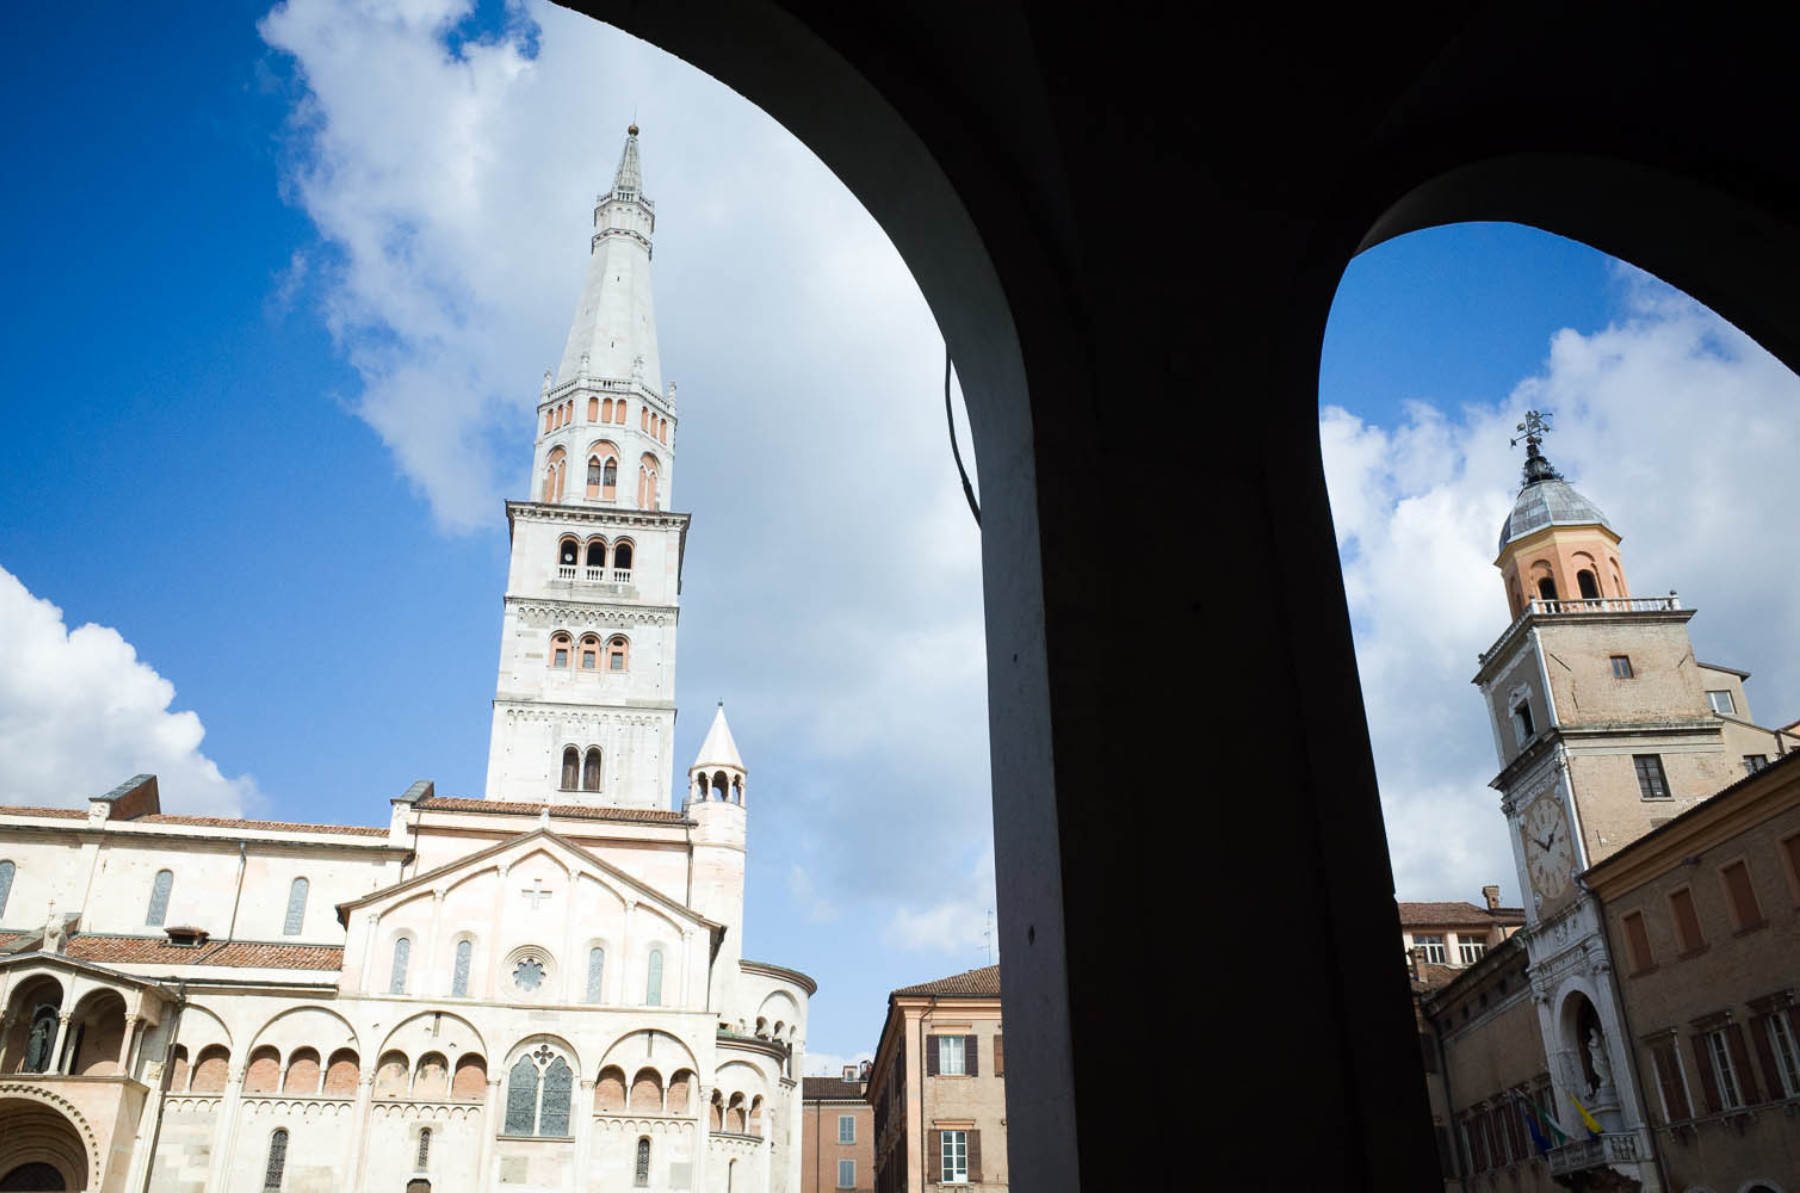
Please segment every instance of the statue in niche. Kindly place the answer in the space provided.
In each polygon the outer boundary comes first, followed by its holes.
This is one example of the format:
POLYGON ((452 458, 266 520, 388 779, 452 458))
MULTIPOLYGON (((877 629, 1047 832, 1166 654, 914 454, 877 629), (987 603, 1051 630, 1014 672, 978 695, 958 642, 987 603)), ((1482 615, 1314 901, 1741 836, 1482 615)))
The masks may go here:
POLYGON ((53 1008, 43 1007, 35 1014, 27 1042, 23 1071, 39 1073, 48 1071, 51 1052, 58 1023, 58 1016, 53 1008))
POLYGON ((1586 1045, 1589 1063, 1596 1077, 1597 1084, 1593 1092, 1597 1095, 1612 1088, 1612 1076, 1604 1042, 1598 1030, 1590 1028, 1586 1045))

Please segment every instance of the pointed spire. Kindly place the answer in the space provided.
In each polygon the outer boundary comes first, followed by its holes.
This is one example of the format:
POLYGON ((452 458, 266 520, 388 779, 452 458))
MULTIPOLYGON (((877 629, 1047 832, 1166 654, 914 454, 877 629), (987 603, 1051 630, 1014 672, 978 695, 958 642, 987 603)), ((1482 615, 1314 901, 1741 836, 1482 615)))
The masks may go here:
POLYGON ((724 767, 743 772, 745 769, 726 719, 722 701, 721 700, 712 723, 690 770, 714 767, 724 767))
POLYGON ((613 194, 617 197, 635 197, 641 193, 642 183, 638 146, 638 126, 634 123, 628 127, 628 135, 614 179, 613 194))

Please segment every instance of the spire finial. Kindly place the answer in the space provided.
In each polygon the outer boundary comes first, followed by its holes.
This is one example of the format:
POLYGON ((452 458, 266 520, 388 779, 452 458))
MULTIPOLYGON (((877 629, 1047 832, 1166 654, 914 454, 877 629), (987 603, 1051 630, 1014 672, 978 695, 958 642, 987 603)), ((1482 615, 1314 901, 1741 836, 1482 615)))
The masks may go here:
POLYGON ((642 183, 637 144, 639 129, 635 122, 628 126, 628 134, 616 172, 612 190, 615 196, 626 199, 637 199, 642 193, 642 183))
POLYGON ((1525 420, 1517 425, 1516 430, 1524 434, 1509 441, 1514 448, 1523 440, 1527 447, 1527 455, 1523 468, 1524 485, 1529 485, 1551 479, 1561 479, 1560 475, 1539 450, 1544 436, 1552 431, 1551 421, 1552 413, 1548 411, 1528 410, 1525 415, 1525 420))

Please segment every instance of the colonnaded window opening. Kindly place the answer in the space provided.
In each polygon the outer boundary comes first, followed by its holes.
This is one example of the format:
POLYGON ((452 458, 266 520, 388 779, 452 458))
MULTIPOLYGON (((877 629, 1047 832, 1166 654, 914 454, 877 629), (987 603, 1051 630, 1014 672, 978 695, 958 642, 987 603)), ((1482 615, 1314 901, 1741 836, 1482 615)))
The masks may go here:
POLYGON ((1788 1096, 1780 1050, 1796 1024, 1767 1001, 1784 981, 1760 962, 1775 889, 1792 903, 1782 823, 1758 809, 1751 789, 1800 746, 1800 651, 1768 640, 1760 628, 1800 614, 1800 597, 1758 556, 1754 519, 1800 499, 1800 484, 1781 460, 1800 445, 1800 380, 1732 325, 1659 280, 1569 241, 1511 225, 1459 225, 1411 234, 1368 250, 1344 274, 1321 362, 1320 434, 1397 889, 1396 965, 1404 965, 1421 1034, 1421 1070, 1445 1179, 1463 1181, 1540 1162, 1561 1180, 1613 1173, 1664 1181, 1660 1162, 1688 1165, 1675 1183, 1737 1188, 1749 1178, 1668 1160, 1723 1118, 1788 1096), (1780 447, 1753 442, 1744 425, 1769 425, 1780 447), (1730 824, 1701 840, 1698 824, 1730 824))

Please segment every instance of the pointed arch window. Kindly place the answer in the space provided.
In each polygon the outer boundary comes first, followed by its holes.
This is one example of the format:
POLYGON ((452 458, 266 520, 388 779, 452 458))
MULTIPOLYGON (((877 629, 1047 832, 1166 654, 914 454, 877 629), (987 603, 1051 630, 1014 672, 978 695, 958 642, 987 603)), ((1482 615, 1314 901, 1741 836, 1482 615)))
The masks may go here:
POLYGON ((603 987, 605 960, 604 948, 597 946, 590 949, 585 996, 585 1001, 590 1004, 600 1004, 603 1000, 603 987))
POLYGON ((466 998, 468 994, 472 956, 472 941, 464 939, 456 943, 451 997, 466 998))
POLYGON ((410 937, 400 936, 394 943, 389 988, 388 993, 395 995, 406 994, 407 971, 412 943, 410 937))
POLYGON ((607 669, 612 672, 623 672, 627 670, 628 660, 628 644, 624 636, 615 636, 607 643, 607 669))
POLYGON ((288 1131, 284 1128, 278 1128, 271 1135, 262 1188, 266 1191, 277 1191, 282 1188, 285 1169, 285 1160, 289 1136, 288 1131))
POLYGON ((576 747, 572 745, 565 748, 563 754, 561 784, 563 790, 576 790, 578 785, 579 767, 579 753, 576 747))
POLYGON ((9 860, 0 861, 0 916, 3 916, 7 905, 16 870, 15 863, 9 860))
POLYGON ((597 792, 601 790, 602 767, 602 751, 597 747, 590 747, 586 753, 584 760, 582 778, 582 791, 597 792))
POLYGON ((598 498, 601 490, 603 469, 599 456, 590 456, 587 463, 586 494, 588 498, 598 498))
POLYGON ((512 1136, 566 1137, 570 1136, 570 1116, 574 1081, 572 1067, 547 1045, 541 1045, 533 1051, 521 1057, 510 1070, 503 1133, 512 1136))
POLYGON ((172 889, 173 875, 171 870, 165 869, 158 871, 154 877, 151 895, 147 911, 145 925, 160 927, 164 925, 172 889))
POLYGON ((652 949, 649 954, 647 966, 647 976, 645 1006, 662 1006, 662 991, 664 959, 662 949, 652 949))
POLYGON ((292 881, 282 934, 291 936, 301 934, 310 884, 306 877, 297 877, 292 881))
POLYGON ((606 499, 616 499, 617 477, 617 459, 609 456, 604 460, 601 479, 602 497, 606 499))
POLYGON ((559 633, 554 635, 551 640, 552 653, 551 664, 555 669, 567 669, 570 661, 571 638, 566 634, 559 633))

